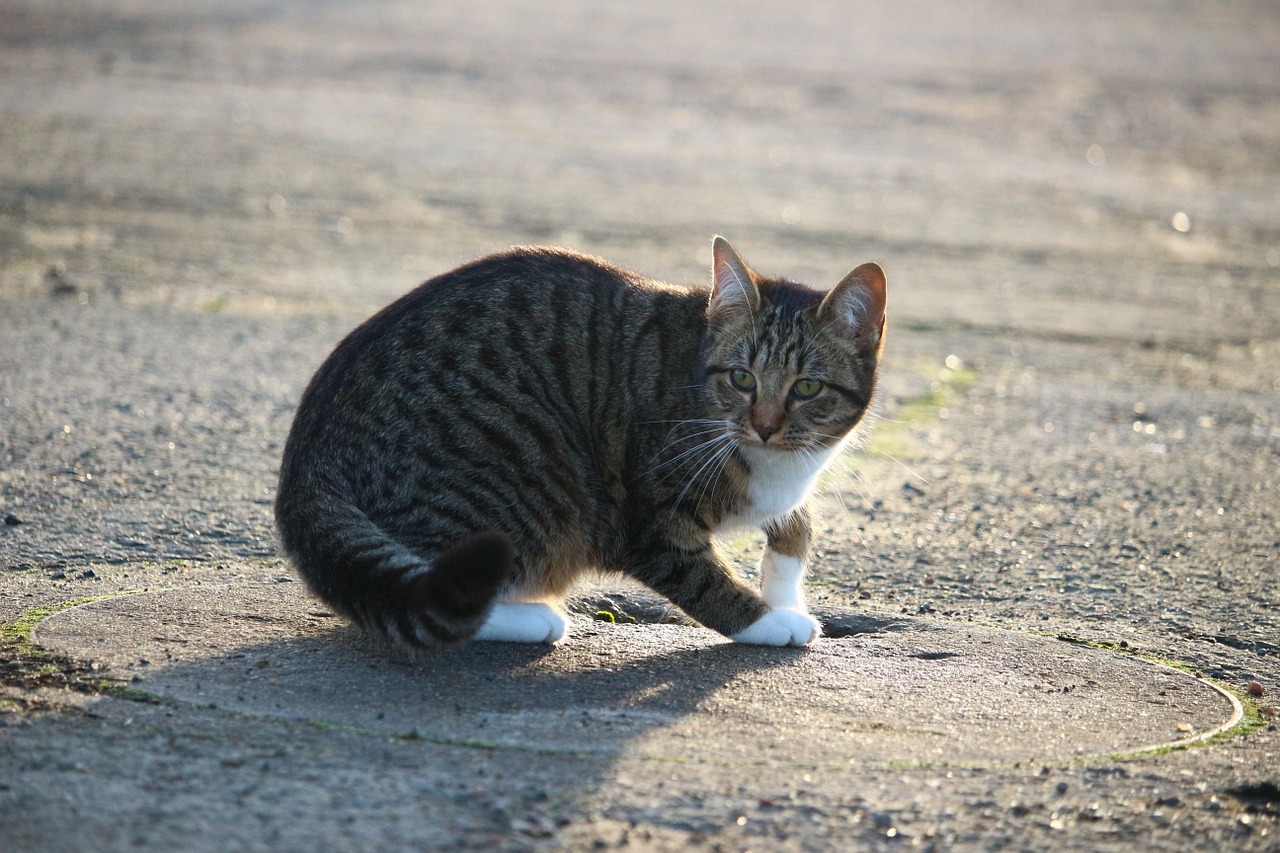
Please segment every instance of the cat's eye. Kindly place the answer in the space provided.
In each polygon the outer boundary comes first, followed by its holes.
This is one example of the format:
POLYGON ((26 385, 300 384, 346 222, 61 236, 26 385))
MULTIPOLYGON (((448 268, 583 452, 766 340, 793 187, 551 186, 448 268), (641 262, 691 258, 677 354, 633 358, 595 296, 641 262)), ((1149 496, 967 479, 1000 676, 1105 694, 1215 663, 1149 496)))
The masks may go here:
POLYGON ((755 389, 757 382, 753 374, 748 370, 741 368, 737 368, 730 371, 729 376, 730 382, 734 388, 742 392, 750 392, 755 389))
POLYGON ((792 388, 792 394, 799 399, 810 399, 818 395, 823 388, 823 383, 819 380, 808 378, 801 378, 795 382, 792 388))

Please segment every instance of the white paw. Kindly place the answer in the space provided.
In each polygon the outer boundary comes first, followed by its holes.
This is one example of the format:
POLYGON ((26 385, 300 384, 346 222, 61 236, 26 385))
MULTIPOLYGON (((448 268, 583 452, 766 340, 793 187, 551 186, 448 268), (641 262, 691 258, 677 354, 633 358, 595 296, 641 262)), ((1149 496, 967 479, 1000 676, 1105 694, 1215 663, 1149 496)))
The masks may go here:
POLYGON ((805 612, 789 609, 775 609, 770 611, 744 630, 732 635, 732 639, 742 643, 773 646, 807 646, 821 635, 821 627, 817 620, 805 612))
POLYGON ((566 636, 567 624, 563 615, 545 603, 500 602, 495 604, 486 621, 475 635, 473 639, 488 641, 534 643, 554 643, 566 636))

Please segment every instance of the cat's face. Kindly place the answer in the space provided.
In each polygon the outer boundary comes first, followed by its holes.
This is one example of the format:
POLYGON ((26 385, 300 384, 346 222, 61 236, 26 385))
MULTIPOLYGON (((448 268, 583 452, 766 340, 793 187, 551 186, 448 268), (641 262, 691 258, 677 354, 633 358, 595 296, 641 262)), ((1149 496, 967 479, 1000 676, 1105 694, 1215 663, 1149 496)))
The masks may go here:
POLYGON ((707 362, 709 417, 721 422, 739 444, 788 451, 821 451, 842 441, 863 417, 873 393, 884 322, 884 278, 878 266, 860 266, 827 295, 793 283, 756 277, 724 241, 716 241, 716 281, 707 313, 712 333, 707 362))

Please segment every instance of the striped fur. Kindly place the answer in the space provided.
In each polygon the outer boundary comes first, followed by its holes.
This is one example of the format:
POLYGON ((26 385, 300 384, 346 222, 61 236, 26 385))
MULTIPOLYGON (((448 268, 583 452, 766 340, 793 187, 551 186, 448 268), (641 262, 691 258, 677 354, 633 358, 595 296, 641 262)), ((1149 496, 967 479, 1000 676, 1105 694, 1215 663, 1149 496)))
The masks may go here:
MULTIPOLYGON (((505 636, 488 619, 495 601, 558 603, 581 573, 594 569, 628 574, 663 594, 709 628, 742 638, 778 636, 767 602, 741 582, 717 554, 711 536, 723 526, 743 520, 765 527, 770 548, 795 577, 808 549, 809 525, 803 502, 818 471, 855 427, 872 398, 883 330, 884 288, 879 268, 861 267, 828 295, 798 284, 754 274, 722 239, 716 238, 713 288, 665 285, 585 256, 555 249, 519 248, 484 258, 423 284, 354 330, 326 360, 303 395, 285 450, 275 511, 285 550, 316 595, 370 631, 409 649, 444 647, 475 636, 505 636), (820 394, 801 400, 795 382, 802 377, 822 383, 820 394), (734 370, 751 372, 753 389, 734 387, 734 370)), ((798 588, 778 597, 799 600, 798 588)))

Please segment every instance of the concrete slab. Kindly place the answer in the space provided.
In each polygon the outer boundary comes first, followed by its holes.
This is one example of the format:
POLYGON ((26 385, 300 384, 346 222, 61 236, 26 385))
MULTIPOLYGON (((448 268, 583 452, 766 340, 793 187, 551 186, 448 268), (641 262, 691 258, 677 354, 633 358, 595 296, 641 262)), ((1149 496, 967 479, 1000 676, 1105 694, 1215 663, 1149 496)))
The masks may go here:
POLYGON ((1239 722, 1242 708, 1234 698, 1203 679, 1131 656, 1026 633, 924 618, 882 620, 880 630, 852 632, 833 616, 830 630, 849 636, 825 638, 807 650, 780 650, 738 646, 702 628, 668 624, 610 624, 575 615, 571 640, 555 647, 477 643, 418 662, 398 660, 324 609, 296 583, 252 583, 133 594, 66 609, 38 624, 32 638, 46 648, 96 662, 104 676, 165 699, 253 715, 461 745, 527 751, 707 762, 832 767, 856 765, 970 767, 1025 762, 1055 763, 1141 752, 1214 734, 1239 722))

